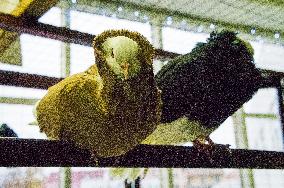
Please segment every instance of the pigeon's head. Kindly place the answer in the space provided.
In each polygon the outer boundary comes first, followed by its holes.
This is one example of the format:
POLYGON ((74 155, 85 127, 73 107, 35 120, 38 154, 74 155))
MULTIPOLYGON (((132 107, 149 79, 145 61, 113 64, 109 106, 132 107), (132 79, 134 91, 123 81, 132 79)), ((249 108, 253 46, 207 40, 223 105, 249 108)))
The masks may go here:
POLYGON ((133 40, 127 37, 123 36, 118 36, 114 37, 111 37, 106 39, 106 40, 102 45, 103 53, 105 57, 105 60, 107 64, 110 68, 113 73, 119 78, 123 80, 127 80, 129 78, 135 77, 140 71, 141 67, 141 63, 140 63, 138 58, 139 48, 138 43, 133 40))
POLYGON ((143 36, 136 32, 132 32, 125 30, 110 30, 104 32, 95 38, 94 44, 95 52, 99 69, 106 69, 114 75, 117 79, 122 80, 126 80, 134 78, 141 74, 145 69, 152 69, 152 60, 154 51, 153 48, 147 40, 143 36))
POLYGON ((216 32, 212 32, 208 41, 212 46, 217 46, 225 52, 228 53, 229 57, 235 57, 230 59, 241 60, 249 62, 253 62, 253 58, 254 52, 252 45, 248 42, 238 37, 236 32, 225 30, 222 31, 218 33, 216 32))

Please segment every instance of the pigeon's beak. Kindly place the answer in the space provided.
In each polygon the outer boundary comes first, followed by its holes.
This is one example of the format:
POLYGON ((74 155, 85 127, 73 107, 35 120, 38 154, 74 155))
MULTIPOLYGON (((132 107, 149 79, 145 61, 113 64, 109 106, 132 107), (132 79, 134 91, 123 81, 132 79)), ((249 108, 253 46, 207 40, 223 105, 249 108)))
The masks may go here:
POLYGON ((122 67, 125 80, 129 79, 128 78, 129 64, 130 63, 125 63, 120 67, 122 67))

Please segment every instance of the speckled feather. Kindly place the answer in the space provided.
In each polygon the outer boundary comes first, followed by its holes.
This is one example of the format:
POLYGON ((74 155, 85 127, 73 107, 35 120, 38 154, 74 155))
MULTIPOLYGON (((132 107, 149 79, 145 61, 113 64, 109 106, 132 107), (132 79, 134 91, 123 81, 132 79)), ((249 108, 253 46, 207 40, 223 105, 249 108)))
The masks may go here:
POLYGON ((152 64, 154 49, 146 39, 138 33, 125 30, 110 30, 104 32, 96 37, 94 41, 94 45, 96 60, 96 64, 90 67, 87 71, 70 76, 49 89, 47 94, 38 104, 36 108, 37 114, 37 120, 41 131, 45 132, 50 139, 60 139, 74 142, 77 146, 90 150, 100 157, 107 157, 121 155, 133 148, 154 131, 160 119, 161 111, 161 102, 160 95, 155 82, 152 68, 152 64), (125 36, 137 42, 139 49, 139 55, 138 59, 143 66, 137 76, 124 81, 117 79, 107 65, 101 51, 101 45, 108 37, 125 36))

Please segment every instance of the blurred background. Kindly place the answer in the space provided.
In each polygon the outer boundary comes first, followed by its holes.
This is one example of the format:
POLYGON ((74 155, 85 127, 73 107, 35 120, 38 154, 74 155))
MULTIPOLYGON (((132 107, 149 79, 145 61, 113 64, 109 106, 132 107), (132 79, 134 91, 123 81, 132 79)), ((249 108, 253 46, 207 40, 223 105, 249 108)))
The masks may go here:
MULTIPOLYGON (((183 54, 190 52, 197 42, 206 42, 210 32, 228 29, 238 32, 240 37, 250 42, 255 50, 255 63, 258 68, 284 72, 284 42, 283 38, 284 26, 284 3, 280 0, 171 0, 164 1, 158 0, 114 0, 110 1, 98 0, 0 0, 0 12, 17 16, 31 12, 34 17, 37 11, 30 11, 29 6, 36 2, 40 13, 36 17, 43 23, 96 35, 107 29, 127 29, 140 32, 157 48, 176 53, 183 54)), ((92 48, 76 44, 63 42, 27 34, 21 34, 0 30, 0 69, 56 77, 64 77, 85 70, 95 62, 92 48)), ((227 119, 211 136, 214 142, 224 144, 230 144, 232 148, 253 149, 279 151, 283 151, 283 139, 279 111, 278 95, 275 88, 259 89, 256 95, 232 116, 227 119)), ((249 188, 284 187, 284 170, 224 169, 163 169, 153 168, 141 182, 141 187, 157 188, 162 187, 187 188, 249 188)), ((124 181, 111 176, 108 168, 57 168, 53 167, 45 168, 30 167, 7 168, 1 167, 0 172, 0 188, 28 187, 59 188, 66 186, 66 178, 71 180, 71 188, 108 187, 124 187, 124 181)), ((46 90, 6 86, 0 85, 0 125, 6 124, 16 133, 19 138, 33 138, 46 139, 46 135, 39 132, 38 126, 28 125, 35 120, 32 114, 33 105, 46 94, 46 90)), ((155 74, 167 61, 155 58, 154 67, 155 74)))

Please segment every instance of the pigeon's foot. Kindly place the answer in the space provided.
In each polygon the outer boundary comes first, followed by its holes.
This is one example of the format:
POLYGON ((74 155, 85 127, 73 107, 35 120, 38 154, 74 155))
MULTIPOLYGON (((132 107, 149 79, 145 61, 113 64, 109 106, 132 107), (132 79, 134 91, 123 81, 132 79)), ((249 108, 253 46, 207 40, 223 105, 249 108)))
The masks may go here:
POLYGON ((230 146, 229 144, 224 145, 222 144, 216 144, 211 140, 209 136, 205 137, 200 137, 193 141, 193 147, 197 149, 198 153, 205 153, 208 158, 210 159, 214 158, 214 156, 220 152, 222 152, 231 153, 230 146))
POLYGON ((99 160, 96 154, 95 153, 91 153, 91 158, 90 159, 93 164, 95 164, 95 166, 98 166, 99 164, 99 160))
POLYGON ((205 137, 199 137, 193 141, 193 147, 194 147, 199 151, 208 151, 212 150, 215 144, 210 138, 209 136, 205 137))

